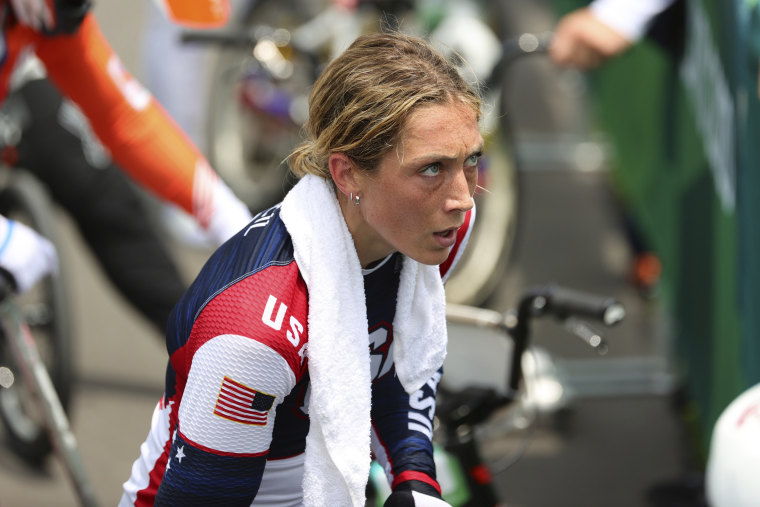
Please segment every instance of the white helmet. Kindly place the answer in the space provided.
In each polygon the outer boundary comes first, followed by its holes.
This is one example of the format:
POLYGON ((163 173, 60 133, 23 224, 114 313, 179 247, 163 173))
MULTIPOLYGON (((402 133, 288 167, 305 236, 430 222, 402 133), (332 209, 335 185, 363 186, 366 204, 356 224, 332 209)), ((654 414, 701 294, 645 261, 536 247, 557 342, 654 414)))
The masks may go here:
POLYGON ((760 503, 760 480, 757 476, 760 472, 760 383, 741 394, 726 408, 717 421, 713 431, 706 473, 706 491, 708 502, 711 507, 757 507, 760 503))

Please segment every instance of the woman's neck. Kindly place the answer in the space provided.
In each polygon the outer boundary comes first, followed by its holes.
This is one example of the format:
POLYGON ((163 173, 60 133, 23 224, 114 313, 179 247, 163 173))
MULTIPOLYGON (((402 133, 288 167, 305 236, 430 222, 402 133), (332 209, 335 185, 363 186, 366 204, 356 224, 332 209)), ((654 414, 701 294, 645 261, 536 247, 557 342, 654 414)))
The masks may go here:
POLYGON ((394 252, 392 248, 378 236, 374 229, 370 227, 364 219, 359 208, 343 199, 339 199, 341 210, 348 229, 352 237, 362 269, 370 269, 394 252))

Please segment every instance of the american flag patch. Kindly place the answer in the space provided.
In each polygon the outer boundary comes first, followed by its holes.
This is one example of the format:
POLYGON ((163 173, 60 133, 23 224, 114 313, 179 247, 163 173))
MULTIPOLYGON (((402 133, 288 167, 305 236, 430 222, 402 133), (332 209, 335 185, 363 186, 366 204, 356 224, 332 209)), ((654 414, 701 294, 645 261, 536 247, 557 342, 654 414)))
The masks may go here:
POLYGON ((248 387, 225 376, 224 378, 213 413, 218 416, 240 423, 254 425, 265 425, 267 421, 267 416, 274 403, 275 397, 248 387))

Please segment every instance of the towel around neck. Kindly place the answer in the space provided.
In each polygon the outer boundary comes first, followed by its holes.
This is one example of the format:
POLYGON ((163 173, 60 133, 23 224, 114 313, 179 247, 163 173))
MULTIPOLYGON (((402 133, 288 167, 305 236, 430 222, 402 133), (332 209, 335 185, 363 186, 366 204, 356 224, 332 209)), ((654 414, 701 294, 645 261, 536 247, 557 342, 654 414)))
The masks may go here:
MULTIPOLYGON (((371 381, 367 311, 361 267, 352 237, 345 222, 331 182, 315 175, 307 175, 294 186, 283 201, 280 215, 293 241, 296 262, 309 291, 308 342, 307 352, 311 389, 309 406, 310 430, 307 437, 303 486, 305 506, 364 506, 366 485, 370 466, 370 427, 371 381)), ((421 388, 443 364, 446 348, 445 296, 438 267, 422 265, 404 256, 393 326, 394 340, 393 354, 396 372, 403 387, 410 394, 421 388)))

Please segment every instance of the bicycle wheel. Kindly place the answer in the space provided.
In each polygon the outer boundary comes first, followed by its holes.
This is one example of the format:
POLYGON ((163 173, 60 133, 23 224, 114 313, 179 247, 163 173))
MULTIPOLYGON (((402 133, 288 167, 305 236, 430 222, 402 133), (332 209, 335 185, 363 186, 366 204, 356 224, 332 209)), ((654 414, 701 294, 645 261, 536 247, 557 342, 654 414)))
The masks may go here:
MULTIPOLYGON (((34 337, 62 405, 66 409, 70 400, 73 373, 72 362, 72 347, 68 308, 65 295, 64 280, 59 270, 58 275, 45 277, 29 291, 17 298, 17 303, 34 337)), ((34 402, 34 396, 24 381, 19 365, 14 364, 7 345, 3 344, 0 352, 3 363, 11 365, 16 374, 13 387, 0 389, 0 418, 4 425, 9 446, 18 456, 38 466, 51 451, 52 447, 43 423, 42 415, 34 402)), ((0 191, 0 213, 7 217, 29 225, 57 245, 56 226, 48 195, 37 180, 31 175, 20 169, 12 169, 8 185, 0 191)))
POLYGON ((479 306, 491 295, 502 280, 508 266, 516 235, 518 220, 519 185, 517 167, 512 148, 511 136, 506 130, 506 125, 502 121, 498 128, 484 135, 485 141, 484 155, 478 176, 478 187, 475 193, 476 217, 472 232, 466 249, 446 284, 447 301, 454 303, 479 306))
POLYGON ((302 7, 291 9, 281 2, 256 2, 239 28, 247 33, 252 30, 258 42, 244 47, 225 47, 220 50, 213 74, 207 126, 209 160, 222 178, 253 211, 264 209, 280 201, 293 183, 285 159, 300 140, 300 129, 306 117, 309 90, 314 77, 316 63, 291 47, 289 27, 297 26, 308 18, 302 7))

